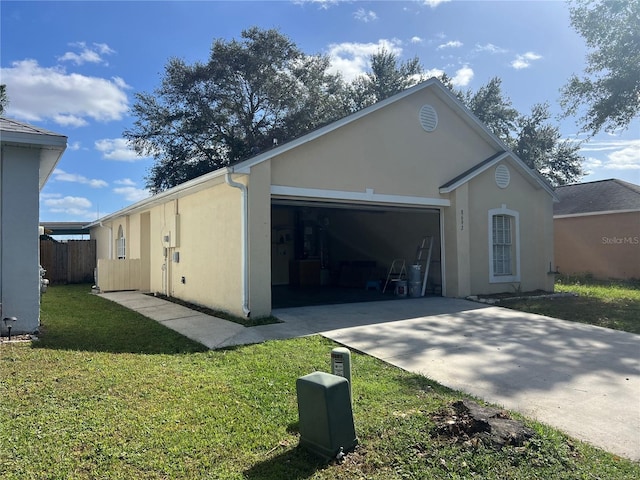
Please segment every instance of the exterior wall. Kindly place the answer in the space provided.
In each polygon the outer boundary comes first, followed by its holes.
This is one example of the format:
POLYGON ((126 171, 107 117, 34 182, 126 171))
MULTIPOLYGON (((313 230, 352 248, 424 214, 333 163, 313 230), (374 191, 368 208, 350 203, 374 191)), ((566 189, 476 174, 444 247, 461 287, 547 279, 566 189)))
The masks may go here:
POLYGON ((558 218, 554 218, 556 265, 562 274, 592 274, 595 278, 640 279, 640 212, 628 212, 558 218))
POLYGON ((252 167, 249 179, 248 192, 249 226, 248 230, 249 240, 248 260, 249 264, 249 305, 252 317, 257 318, 270 315, 271 311, 271 198, 270 190, 271 181, 271 162, 267 161, 252 167))
POLYGON ((514 168, 505 162, 510 171, 511 177, 508 187, 503 189, 496 185, 495 176, 495 167, 489 169, 469 182, 469 200, 468 215, 465 215, 465 223, 470 230, 470 273, 472 294, 485 294, 507 292, 540 290, 553 291, 554 276, 548 273, 554 264, 553 253, 553 238, 552 199, 544 189, 536 189, 514 168), (519 216, 520 281, 490 282, 489 252, 491 241, 488 220, 489 210, 502 208, 503 204, 507 209, 517 212, 519 216))
POLYGON ((498 151, 477 133, 433 93, 428 89, 418 92, 308 143, 301 148, 288 151, 272 160, 272 184, 295 187, 363 192, 370 188, 377 194, 416 196, 431 198, 441 198, 439 187, 498 151), (436 109, 439 119, 437 128, 432 132, 426 132, 419 123, 419 110, 426 102, 436 109))
POLYGON ((222 183, 209 188, 154 207, 150 213, 150 283, 151 291, 164 293, 197 304, 242 316, 241 227, 241 191, 222 183), (166 235, 177 236, 175 246, 167 246, 163 240, 166 235), (174 257, 174 253, 179 256, 178 262, 174 257), (167 257, 163 255, 167 247, 167 257))
MULTIPOLYGON (((15 316, 19 320, 12 327, 12 333, 35 332, 39 326, 40 290, 39 263, 39 239, 38 235, 39 207, 38 201, 40 150, 35 148, 25 148, 3 145, 0 160, 0 301, 2 305, 2 317, 15 316)), ((4 323, 0 321, 0 327, 4 333, 4 323)))

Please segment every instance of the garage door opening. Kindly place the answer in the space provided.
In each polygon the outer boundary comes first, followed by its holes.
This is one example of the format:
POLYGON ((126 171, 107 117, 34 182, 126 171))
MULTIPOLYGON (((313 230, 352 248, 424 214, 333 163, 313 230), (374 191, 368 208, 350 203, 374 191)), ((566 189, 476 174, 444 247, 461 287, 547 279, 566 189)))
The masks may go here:
MULTIPOLYGON (((427 249, 417 252, 426 237, 428 246, 433 237, 425 294, 441 296, 442 292, 440 211, 436 209, 391 207, 387 206, 343 204, 326 204, 274 199, 271 210, 272 236, 271 240, 272 308, 281 308, 311 305, 388 300, 398 300, 397 282, 390 283, 384 288, 393 261, 398 259, 393 272, 400 272, 401 261, 405 263, 406 281, 415 280, 417 255, 421 253, 420 283, 427 268, 427 249)), ((406 297, 416 296, 414 289, 406 297)))

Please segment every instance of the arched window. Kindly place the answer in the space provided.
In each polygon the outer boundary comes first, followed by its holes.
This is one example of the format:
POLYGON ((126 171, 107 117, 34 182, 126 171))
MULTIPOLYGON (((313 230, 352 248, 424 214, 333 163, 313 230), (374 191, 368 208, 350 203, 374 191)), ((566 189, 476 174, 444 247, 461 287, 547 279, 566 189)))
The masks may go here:
POLYGON ((505 205, 500 208, 490 210, 488 215, 489 249, 489 261, 490 283, 520 282, 520 257, 519 224, 519 213, 515 211, 507 209, 505 205))
POLYGON ((121 224, 118 229, 118 233, 116 241, 116 255, 118 259, 126 259, 126 242, 122 226, 121 224))

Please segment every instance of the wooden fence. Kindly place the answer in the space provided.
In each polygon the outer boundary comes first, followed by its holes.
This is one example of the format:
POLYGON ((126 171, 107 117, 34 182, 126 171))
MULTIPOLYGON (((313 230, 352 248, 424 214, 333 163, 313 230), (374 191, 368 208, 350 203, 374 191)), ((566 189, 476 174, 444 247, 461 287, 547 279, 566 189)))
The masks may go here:
POLYGON ((99 259, 97 271, 98 280, 97 284, 101 292, 132 290, 140 290, 141 286, 141 259, 99 259))
POLYGON ((71 240, 63 242, 59 242, 44 239, 40 241, 40 264, 47 271, 45 277, 53 284, 80 283, 94 283, 94 272, 96 265, 96 240, 71 240))

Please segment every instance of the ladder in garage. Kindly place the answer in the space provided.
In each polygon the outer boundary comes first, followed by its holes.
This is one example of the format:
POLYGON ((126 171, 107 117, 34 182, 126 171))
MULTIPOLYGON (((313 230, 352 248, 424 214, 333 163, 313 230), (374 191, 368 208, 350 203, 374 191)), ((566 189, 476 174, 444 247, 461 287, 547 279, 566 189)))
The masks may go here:
POLYGON ((414 263, 416 265, 420 265, 424 275, 422 279, 421 296, 425 295, 428 278, 433 246, 433 236, 424 236, 416 251, 416 259, 414 263))
POLYGON ((386 293, 385 292, 389 284, 396 282, 406 279, 406 264, 405 259, 401 258, 392 259, 392 263, 390 268, 383 288, 382 293, 386 293))

